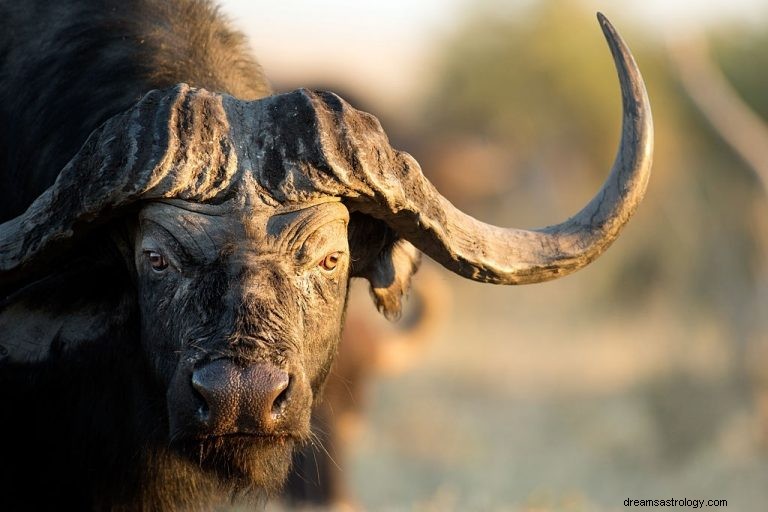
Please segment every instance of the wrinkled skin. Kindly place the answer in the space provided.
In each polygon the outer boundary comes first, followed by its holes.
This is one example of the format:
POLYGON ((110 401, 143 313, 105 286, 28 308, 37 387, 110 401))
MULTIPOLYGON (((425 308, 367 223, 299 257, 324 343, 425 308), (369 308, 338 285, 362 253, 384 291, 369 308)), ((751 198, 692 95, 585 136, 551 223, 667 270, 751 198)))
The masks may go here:
MULTIPOLYGON (((21 464, 0 466, 0 483, 18 491, 33 483, 25 476, 34 471, 54 495, 73 494, 66 502, 84 509, 154 509, 159 502, 169 509, 206 510, 223 502, 256 502, 279 488, 288 473, 294 447, 310 441, 310 411, 320 395, 340 338, 353 259, 358 267, 377 266, 366 249, 372 245, 359 235, 373 233, 370 222, 354 215, 352 226, 347 208, 336 201, 285 207, 263 199, 245 184, 234 200, 214 206, 172 201, 145 203, 134 216, 106 226, 113 248, 86 246, 81 259, 71 267, 79 286, 73 288, 70 275, 47 277, 12 298, 13 307, 0 311, 0 332, 30 320, 44 332, 55 333, 50 345, 25 354, 28 363, 12 362, 14 345, 4 338, 8 351, 0 372, 0 397, 10 410, 32 423, 5 423, 2 433, 8 438, 34 437, 42 441, 32 446, 10 446, 5 455, 21 464), (228 381, 227 397, 240 397, 242 404, 222 408, 212 419, 200 414, 209 406, 193 384, 195 371, 222 362, 242 368, 278 368, 291 376, 276 421, 260 422, 257 406, 247 400, 251 383, 228 381), (112 469, 82 479, 94 467, 112 469), (132 315, 139 316, 135 335, 129 326, 132 315), (56 406, 39 407, 56 395, 56 406), (46 468, 38 468, 34 461, 47 459, 46 468), (92 339, 82 339, 82 330, 92 331, 92 339), (13 392, 23 380, 25 394, 13 392), (93 386, 99 382, 115 382, 118 386, 93 386), (113 281, 104 283, 104 272, 111 272, 113 281), (137 456, 147 462, 137 465, 129 462, 137 456), (57 445, 57 438, 80 440, 57 445), (63 395, 59 382, 69 382, 63 395)), ((53 505, 31 490, 0 495, 6 507, 53 505)))
MULTIPOLYGON (((286 212, 262 204, 226 205, 207 211, 188 211, 181 205, 151 204, 141 209, 134 252, 140 301, 142 343, 157 377, 167 388, 171 440, 178 442, 208 440, 215 436, 260 436, 287 441, 280 444, 280 457, 286 465, 294 440, 306 440, 309 434, 309 414, 312 397, 318 393, 338 344, 349 275, 349 249, 346 236, 349 213, 340 203, 332 202, 286 212), (218 418, 213 425, 203 425, 197 415, 199 396, 193 396, 189 383, 192 369, 221 358, 236 361, 245 366, 263 361, 290 374, 289 392, 277 422, 266 427, 250 417, 250 411, 233 411, 235 417, 218 418), (162 254, 168 265, 160 271, 152 268, 149 255, 162 254), (330 254, 336 258, 336 267, 328 270, 321 265, 330 254)), ((256 444, 232 467, 256 482, 271 487, 284 475, 258 475, 248 464, 264 458, 260 444, 256 444)))
MULTIPOLYGON (((16 420, 2 426, 5 437, 25 440, 9 449, 0 473, 0 508, 14 509, 28 504, 43 509, 62 503, 81 509, 204 510, 230 502, 250 502, 278 489, 288 473, 294 443, 310 441, 309 417, 336 352, 350 277, 364 277, 373 285, 380 310, 395 317, 418 261, 418 252, 381 221, 349 209, 338 196, 298 191, 298 183, 280 178, 283 167, 310 161, 302 152, 295 161, 270 140, 290 140, 298 152, 315 149, 300 135, 311 135, 314 94, 300 91, 249 104, 182 86, 149 94, 137 106, 100 127, 57 180, 54 189, 74 180, 69 191, 41 195, 55 202, 39 209, 39 200, 25 214, 38 211, 51 218, 40 227, 47 230, 80 206, 103 202, 105 188, 120 193, 145 181, 152 184, 151 174, 160 167, 174 183, 160 190, 177 190, 202 183, 220 194, 206 202, 177 197, 149 197, 131 204, 78 237, 77 243, 49 253, 58 261, 37 267, 19 284, 9 272, 0 283, 9 293, 0 306, 0 344, 5 349, 0 366, 0 398, 16 420), (236 131, 237 110, 225 118, 224 103, 260 109, 276 127, 265 131, 265 154, 210 151, 211 141, 223 126, 236 131), (126 131, 159 136, 141 144, 124 144, 113 128, 162 100, 179 107, 155 129, 149 121, 126 131), (102 143, 161 150, 141 165, 115 151, 102 151, 102 143), (105 183, 127 175, 108 171, 111 161, 132 162, 140 176, 123 185, 105 183), (52 493, 37 496, 25 476, 34 472, 52 493), (105 168, 83 188, 83 167, 95 163, 105 168), (221 189, 215 179, 222 168, 238 176, 221 189), (277 177, 286 191, 268 189, 263 183, 277 177), (274 101, 296 108, 268 109, 274 101), (44 471, 33 462, 46 459, 44 471)), ((32 244, 8 242, 6 248, 34 248, 43 237, 27 229, 17 232, 32 244)), ((225 139, 215 146, 229 149, 246 136, 237 131, 235 139, 225 139)), ((356 119, 356 111, 341 110, 356 119)), ((246 117, 257 124, 258 114, 246 117)))

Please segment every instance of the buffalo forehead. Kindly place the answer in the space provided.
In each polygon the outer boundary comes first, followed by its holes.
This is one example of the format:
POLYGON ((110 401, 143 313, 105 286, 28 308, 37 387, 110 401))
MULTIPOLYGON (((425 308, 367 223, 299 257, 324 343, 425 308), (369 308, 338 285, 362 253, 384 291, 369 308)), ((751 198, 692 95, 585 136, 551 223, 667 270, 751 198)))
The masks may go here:
MULTIPOLYGON (((217 205, 211 205, 181 201, 160 201, 148 203, 139 213, 140 220, 156 223, 171 233, 182 243, 189 247, 196 248, 206 256, 219 252, 228 247, 241 245, 244 241, 253 249, 268 252, 278 251, 282 252, 295 251, 318 230, 329 224, 339 224, 345 227, 349 219, 348 209, 334 198, 318 201, 276 206, 264 203, 256 204, 251 201, 231 201, 217 205)), ((319 239, 325 244, 329 243, 329 238, 343 234, 335 229, 319 239)))

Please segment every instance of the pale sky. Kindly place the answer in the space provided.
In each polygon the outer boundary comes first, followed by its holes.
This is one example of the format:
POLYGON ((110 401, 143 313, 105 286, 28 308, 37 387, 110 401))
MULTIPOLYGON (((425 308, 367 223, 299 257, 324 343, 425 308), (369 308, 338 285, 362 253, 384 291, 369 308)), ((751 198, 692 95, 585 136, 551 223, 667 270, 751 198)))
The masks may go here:
MULTIPOLYGON (((360 92, 367 93, 382 106, 405 104, 418 92, 422 70, 429 67, 435 38, 449 33, 472 0, 398 0, 376 1, 332 0, 219 0, 222 8, 248 36, 256 54, 272 81, 294 85, 345 84, 360 92)), ((768 23, 768 0, 581 0, 587 7, 605 13, 620 30, 627 25, 639 26, 662 37, 705 29, 717 23, 768 23)), ((513 6, 524 6, 536 0, 517 0, 503 3, 513 6)))

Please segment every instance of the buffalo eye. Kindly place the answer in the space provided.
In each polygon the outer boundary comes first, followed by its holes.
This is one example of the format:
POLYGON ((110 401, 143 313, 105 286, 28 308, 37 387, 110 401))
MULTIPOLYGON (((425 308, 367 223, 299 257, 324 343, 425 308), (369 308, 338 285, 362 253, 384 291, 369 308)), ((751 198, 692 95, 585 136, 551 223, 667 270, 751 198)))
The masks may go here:
POLYGON ((341 257, 341 252, 334 252, 327 255, 320 261, 319 266, 324 270, 329 272, 334 270, 337 266, 341 257))
POLYGON ((156 251, 149 250, 144 252, 152 269, 158 272, 165 270, 169 266, 164 256, 160 253, 156 251))

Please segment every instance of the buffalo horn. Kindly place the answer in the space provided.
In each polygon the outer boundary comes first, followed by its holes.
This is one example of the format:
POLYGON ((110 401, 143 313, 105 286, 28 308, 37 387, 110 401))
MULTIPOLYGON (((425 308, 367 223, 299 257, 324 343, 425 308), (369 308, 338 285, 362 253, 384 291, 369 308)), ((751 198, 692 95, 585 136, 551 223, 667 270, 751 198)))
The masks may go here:
POLYGON ((606 250, 635 211, 644 195, 650 174, 653 144, 652 116, 643 80, 630 51, 613 27, 601 13, 597 15, 613 56, 621 87, 623 108, 622 134, 619 149, 609 176, 599 191, 581 211, 562 223, 534 230, 507 229, 483 223, 461 212, 439 193, 423 175, 417 162, 406 153, 397 152, 390 166, 399 176, 398 190, 387 190, 384 211, 380 202, 359 205, 360 209, 387 222, 397 233, 449 270, 472 280, 500 284, 524 284, 541 282, 569 274, 587 265, 606 250))

